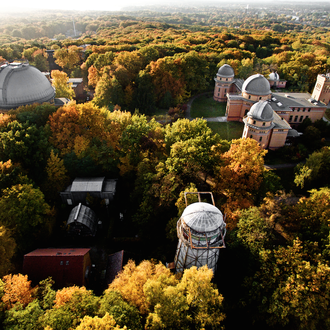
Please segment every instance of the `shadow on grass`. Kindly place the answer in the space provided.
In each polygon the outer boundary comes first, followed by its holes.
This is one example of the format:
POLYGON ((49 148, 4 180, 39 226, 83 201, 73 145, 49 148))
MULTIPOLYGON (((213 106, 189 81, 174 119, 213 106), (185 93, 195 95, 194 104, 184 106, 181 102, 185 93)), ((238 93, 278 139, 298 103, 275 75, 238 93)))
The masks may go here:
POLYGON ((238 139, 242 137, 242 135, 244 128, 244 123, 238 122, 208 122, 207 125, 211 128, 214 133, 218 133, 222 139, 224 139, 230 141, 233 139, 238 139))
POLYGON ((213 99, 213 95, 210 93, 211 94, 203 95, 195 99, 192 104, 190 113, 191 117, 199 117, 208 118, 212 117, 225 116, 226 107, 226 103, 221 103, 214 100, 213 99))

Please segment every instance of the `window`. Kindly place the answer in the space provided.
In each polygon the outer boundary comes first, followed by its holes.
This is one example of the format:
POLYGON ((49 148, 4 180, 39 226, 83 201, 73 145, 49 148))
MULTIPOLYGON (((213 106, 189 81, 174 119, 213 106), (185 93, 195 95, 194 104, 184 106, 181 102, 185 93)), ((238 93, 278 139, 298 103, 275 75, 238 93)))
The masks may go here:
POLYGON ((293 117, 292 114, 289 118, 289 122, 291 122, 293 117))
POLYGON ((246 116, 249 110, 247 109, 246 108, 244 116, 246 116))
POLYGON ((226 94, 227 93, 227 89, 225 89, 224 93, 226 94))
POLYGON ((263 141, 262 140, 262 137, 259 137, 259 142, 263 141))
POLYGON ((264 125, 267 123, 263 122, 262 126, 266 126, 264 125))
POLYGON ((228 78, 226 78, 226 81, 228 81, 228 78))
POLYGON ((308 116, 306 116, 306 119, 310 117, 308 116))
POLYGON ((69 265, 69 261, 66 261, 66 265, 69 265))
POLYGON ((299 122, 302 122, 303 121, 303 117, 305 116, 300 116, 299 122))
POLYGON ((305 112, 305 108, 301 109, 304 111, 302 112, 305 112))
POLYGON ((263 97, 259 97, 259 100, 263 99, 261 98, 263 97))
POLYGON ((294 111, 295 109, 293 106, 292 110, 294 111))
POLYGON ((250 135, 250 138, 253 138, 253 135, 250 135))
POLYGON ((298 118, 298 116, 295 116, 294 121, 295 122, 297 122, 298 118))
POLYGON ((300 112, 300 108, 297 108, 297 112, 300 112))
POLYGON ((254 126, 256 123, 255 119, 253 122, 254 126))
POLYGON ((308 111, 309 113, 311 110, 311 108, 309 108, 308 111))
POLYGON ((251 95, 250 94, 248 98, 251 99, 251 95))
POLYGON ((218 90, 219 94, 220 92, 220 87, 218 90))
POLYGON ((63 261, 60 261, 60 265, 63 265, 63 261))

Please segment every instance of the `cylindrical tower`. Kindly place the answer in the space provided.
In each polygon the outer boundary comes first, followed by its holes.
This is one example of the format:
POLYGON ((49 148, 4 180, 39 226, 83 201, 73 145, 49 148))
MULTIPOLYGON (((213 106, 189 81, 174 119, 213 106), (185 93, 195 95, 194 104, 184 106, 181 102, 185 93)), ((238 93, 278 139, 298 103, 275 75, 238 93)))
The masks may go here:
POLYGON ((182 272, 186 269, 195 266, 199 267, 206 265, 215 272, 220 249, 225 247, 224 239, 226 232, 226 225, 221 212, 218 208, 211 204, 203 202, 198 202, 189 205, 185 209, 177 223, 177 232, 179 240, 174 263, 175 261, 176 272, 182 272))

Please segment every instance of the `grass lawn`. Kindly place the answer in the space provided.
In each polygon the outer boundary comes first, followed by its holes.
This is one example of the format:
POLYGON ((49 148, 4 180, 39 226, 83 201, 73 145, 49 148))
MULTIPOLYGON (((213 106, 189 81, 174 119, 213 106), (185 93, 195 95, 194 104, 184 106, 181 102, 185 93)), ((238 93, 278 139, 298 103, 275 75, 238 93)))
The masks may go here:
POLYGON ((238 139, 242 137, 242 135, 244 127, 244 123, 238 122, 208 122, 207 125, 212 129, 214 133, 218 133, 222 139, 226 139, 226 140, 230 141, 233 139, 238 139))
POLYGON ((209 93, 211 94, 203 95, 195 99, 192 104, 190 114, 192 118, 199 117, 208 118, 212 117, 225 116, 226 103, 225 102, 221 103, 213 100, 213 94, 209 93))

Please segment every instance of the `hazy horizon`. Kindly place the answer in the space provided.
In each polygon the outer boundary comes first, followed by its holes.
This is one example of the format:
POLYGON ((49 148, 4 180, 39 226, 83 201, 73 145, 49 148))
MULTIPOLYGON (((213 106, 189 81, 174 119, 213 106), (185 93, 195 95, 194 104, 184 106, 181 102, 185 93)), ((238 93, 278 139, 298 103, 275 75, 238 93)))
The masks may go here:
MULTIPOLYGON (((104 2, 104 0, 97 0, 83 4, 79 1, 70 1, 58 0, 55 2, 39 1, 32 1, 28 2, 20 0, 16 0, 14 5, 2 5, 2 12, 7 11, 13 12, 17 11, 53 10, 66 10, 89 11, 93 10, 98 11, 119 11, 128 7, 137 7, 154 5, 179 6, 184 6, 209 5, 224 4, 229 2, 223 0, 197 1, 181 0, 179 4, 177 1, 153 0, 143 0, 140 2, 129 0, 122 0, 117 2, 113 1, 104 2)), ((233 0, 228 4, 237 3, 251 4, 256 3, 275 3, 270 0, 233 0)), ((292 2, 306 2, 310 3, 310 1, 304 0, 292 0, 292 2)), ((319 0, 314 3, 327 2, 326 0, 319 0)), ((282 2, 289 3, 286 1, 278 1, 282 2)))

